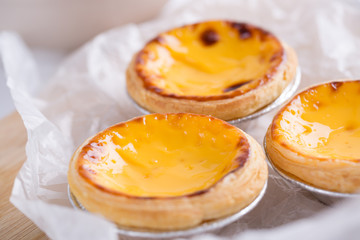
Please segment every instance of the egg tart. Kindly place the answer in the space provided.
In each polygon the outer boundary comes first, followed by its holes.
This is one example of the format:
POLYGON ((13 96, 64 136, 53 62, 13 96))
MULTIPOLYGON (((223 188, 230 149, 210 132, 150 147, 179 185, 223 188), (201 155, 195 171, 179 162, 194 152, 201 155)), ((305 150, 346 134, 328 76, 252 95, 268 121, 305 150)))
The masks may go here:
POLYGON ((85 141, 76 151, 71 159, 68 174, 68 179, 71 192, 82 205, 90 212, 99 213, 120 226, 159 230, 171 230, 184 229, 199 225, 205 221, 220 218, 234 213, 249 205, 259 194, 266 183, 268 174, 264 154, 259 144, 251 137, 237 128, 219 119, 203 115, 176 113, 178 114, 153 114, 140 117, 117 124, 101 132, 85 141))
POLYGON ((246 116, 262 108, 275 100, 295 77, 297 65, 297 58, 293 49, 283 42, 279 41, 274 35, 260 28, 249 24, 227 21, 209 21, 180 27, 160 34, 144 46, 133 58, 127 69, 127 91, 137 104, 151 112, 165 113, 172 112, 186 112, 211 115, 227 121, 246 116))
POLYGON ((273 165, 292 178, 318 188, 330 191, 344 193, 353 193, 359 191, 360 185, 360 80, 356 81, 336 81, 318 85, 310 88, 296 95, 275 117, 266 134, 266 151, 273 165))

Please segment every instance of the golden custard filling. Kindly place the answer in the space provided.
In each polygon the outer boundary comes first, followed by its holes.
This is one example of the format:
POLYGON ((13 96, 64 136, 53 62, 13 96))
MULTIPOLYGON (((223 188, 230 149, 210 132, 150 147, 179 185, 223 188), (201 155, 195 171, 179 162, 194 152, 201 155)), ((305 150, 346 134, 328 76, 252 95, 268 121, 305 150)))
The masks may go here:
POLYGON ((138 118, 113 126, 97 135, 83 148, 79 154, 78 168, 81 176, 85 178, 92 184, 103 190, 115 193, 141 197, 170 197, 195 194, 212 186, 230 172, 243 165, 244 155, 246 159, 248 151, 240 149, 247 146, 247 141, 238 129, 220 120, 211 117, 191 114, 153 114, 138 118))
POLYGON ((281 139, 287 145, 306 155, 314 155, 321 158, 342 159, 351 160, 356 159, 360 159, 360 81, 351 81, 347 82, 337 82, 329 83, 313 87, 301 93, 288 104, 278 116, 273 134, 281 139))
POLYGON ((212 21, 180 27, 159 35, 156 39, 148 43, 142 51, 137 56, 137 73, 145 82, 146 87, 166 95, 189 96, 217 96, 234 90, 246 85, 258 85, 260 80, 269 76, 282 61, 283 55, 283 48, 281 44, 273 35, 260 29, 247 24, 235 23, 224 21, 212 21))

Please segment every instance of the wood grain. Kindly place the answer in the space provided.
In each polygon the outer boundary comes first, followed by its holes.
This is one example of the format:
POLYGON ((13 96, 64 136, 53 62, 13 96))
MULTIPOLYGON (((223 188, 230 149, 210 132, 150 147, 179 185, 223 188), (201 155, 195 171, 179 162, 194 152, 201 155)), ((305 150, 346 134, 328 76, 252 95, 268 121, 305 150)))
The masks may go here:
POLYGON ((9 202, 9 200, 14 180, 26 158, 25 151, 25 147, 27 136, 22 120, 18 113, 14 113, 0 120, 0 239, 4 240, 7 239, 48 239, 48 237, 33 223, 9 202))

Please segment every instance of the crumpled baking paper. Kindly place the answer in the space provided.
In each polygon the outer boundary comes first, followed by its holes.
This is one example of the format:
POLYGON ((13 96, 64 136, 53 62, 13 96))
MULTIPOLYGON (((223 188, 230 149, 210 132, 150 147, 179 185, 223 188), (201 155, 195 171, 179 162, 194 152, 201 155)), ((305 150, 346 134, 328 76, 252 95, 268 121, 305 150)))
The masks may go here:
MULTIPOLYGON (((302 82, 300 88, 324 81, 342 78, 360 78, 360 2, 356 0, 348 1, 331 1, 245 0, 241 1, 233 0, 170 0, 156 20, 138 25, 129 24, 99 35, 70 56, 59 68, 55 75, 50 79, 41 79, 38 75, 38 68, 27 48, 16 34, 4 32, 0 36, 0 49, 8 84, 17 109, 24 121, 28 135, 28 141, 26 147, 27 160, 16 178, 10 201, 44 231, 51 239, 117 239, 115 225, 98 216, 71 208, 67 194, 67 172, 69 160, 73 152, 86 138, 115 123, 126 120, 141 114, 134 106, 125 91, 125 70, 133 54, 141 48, 145 42, 156 36, 159 32, 181 25, 209 19, 227 19, 248 22, 262 27, 272 32, 282 40, 294 47, 298 55, 302 71, 302 82)), ((349 239, 360 235, 360 200, 354 200, 332 208, 323 205, 309 193, 282 180, 270 170, 269 186, 263 199, 253 211, 238 221, 214 233, 212 238, 227 237, 242 239, 298 239, 339 239, 345 236, 349 239)), ((276 111, 273 111, 257 119, 238 125, 261 143, 267 127, 276 111)), ((206 235, 198 239, 210 238, 206 235)))

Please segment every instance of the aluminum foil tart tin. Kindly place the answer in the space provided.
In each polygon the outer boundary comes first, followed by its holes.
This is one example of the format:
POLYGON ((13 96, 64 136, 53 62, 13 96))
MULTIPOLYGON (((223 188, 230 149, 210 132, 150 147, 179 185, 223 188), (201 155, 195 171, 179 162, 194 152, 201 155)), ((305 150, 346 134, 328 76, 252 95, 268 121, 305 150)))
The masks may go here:
MULTIPOLYGON (((301 71, 300 67, 297 67, 296 74, 294 78, 284 90, 280 96, 274 101, 268 105, 249 115, 239 118, 228 121, 227 122, 231 124, 235 124, 249 120, 256 118, 267 113, 277 107, 281 105, 285 102, 291 98, 296 91, 301 81, 301 71)), ((131 100, 136 108, 143 114, 149 114, 152 113, 145 109, 132 99, 130 95, 128 93, 128 96, 131 100)))
MULTIPOLYGON (((266 191, 267 185, 267 181, 260 193, 255 200, 246 207, 242 209, 238 212, 232 215, 228 216, 222 218, 204 222, 198 226, 191 228, 182 230, 170 231, 155 231, 146 229, 134 228, 119 226, 118 225, 117 232, 119 235, 131 237, 152 238, 152 239, 169 238, 184 237, 202 233, 219 229, 229 224, 234 222, 242 217, 255 208, 260 201, 263 197, 266 191)), ((76 198, 72 193, 68 185, 68 197, 71 204, 75 209, 86 210, 76 198)))
POLYGON ((326 205, 332 205, 342 200, 350 198, 360 197, 360 193, 343 193, 330 191, 315 187, 306 183, 296 180, 290 177, 280 169, 276 167, 273 163, 266 150, 266 138, 264 138, 263 145, 267 159, 268 165, 278 174, 284 179, 287 181, 308 191, 316 198, 321 202, 326 205))

